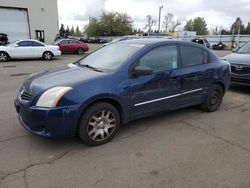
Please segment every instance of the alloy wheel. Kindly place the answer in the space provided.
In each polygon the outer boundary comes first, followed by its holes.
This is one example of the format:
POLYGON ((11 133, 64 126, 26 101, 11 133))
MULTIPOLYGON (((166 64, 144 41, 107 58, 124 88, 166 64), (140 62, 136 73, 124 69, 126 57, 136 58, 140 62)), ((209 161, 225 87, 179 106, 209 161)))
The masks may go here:
POLYGON ((44 55, 44 59, 47 60, 51 60, 52 58, 52 54, 50 52, 46 52, 44 55))
POLYGON ((2 52, 1 54, 0 52, 0 61, 3 62, 7 61, 8 57, 6 53, 2 52))
POLYGON ((87 127, 87 132, 90 138, 95 141, 102 141, 107 139, 111 136, 115 129, 117 124, 115 116, 112 111, 107 110, 103 110, 101 111, 96 112, 98 113, 93 114, 89 120, 87 127))

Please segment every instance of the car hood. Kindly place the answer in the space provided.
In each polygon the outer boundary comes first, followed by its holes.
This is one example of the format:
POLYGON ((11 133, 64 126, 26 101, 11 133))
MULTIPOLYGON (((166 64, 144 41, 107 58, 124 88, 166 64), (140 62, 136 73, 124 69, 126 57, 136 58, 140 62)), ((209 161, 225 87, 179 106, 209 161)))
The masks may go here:
POLYGON ((250 65, 250 54, 233 53, 229 55, 224 57, 223 59, 227 60, 229 63, 234 64, 250 65))
POLYGON ((7 48, 6 46, 0 46, 0 50, 3 50, 7 48))
POLYGON ((74 87, 74 86, 84 82, 87 81, 101 77, 105 76, 108 73, 99 72, 83 67, 79 67, 73 64, 67 64, 69 65, 62 66, 57 68, 36 73, 30 75, 24 82, 24 86, 26 90, 34 95, 35 95, 43 91, 56 86, 67 86, 74 87))

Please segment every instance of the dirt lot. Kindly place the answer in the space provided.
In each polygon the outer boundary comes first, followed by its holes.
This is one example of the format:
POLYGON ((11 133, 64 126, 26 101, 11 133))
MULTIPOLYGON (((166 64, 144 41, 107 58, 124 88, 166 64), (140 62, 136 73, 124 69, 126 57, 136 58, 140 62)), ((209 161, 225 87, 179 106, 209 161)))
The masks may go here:
MULTIPOLYGON (((132 122, 121 127, 120 131, 112 142, 98 147, 88 147, 82 144, 78 138, 62 139, 47 139, 29 134, 19 124, 13 104, 13 100, 23 81, 28 74, 60 65, 73 62, 81 57, 77 55, 65 55, 51 62, 28 60, 30 61, 12 61, 5 64, 0 63, 0 187, 6 188, 11 187, 39 187, 43 188, 72 187, 143 187, 218 188, 250 188, 250 182, 250 89, 245 87, 232 87, 225 97, 222 105, 218 111, 213 113, 205 113, 194 107, 176 111, 132 122)), ((215 52, 222 56, 229 52, 215 52)))

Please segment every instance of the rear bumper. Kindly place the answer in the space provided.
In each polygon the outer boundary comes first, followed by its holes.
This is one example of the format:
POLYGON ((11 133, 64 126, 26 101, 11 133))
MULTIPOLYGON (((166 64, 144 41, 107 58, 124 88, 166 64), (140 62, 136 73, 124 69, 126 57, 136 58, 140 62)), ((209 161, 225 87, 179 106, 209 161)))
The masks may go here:
POLYGON ((75 136, 76 132, 77 122, 75 117, 77 113, 79 106, 77 105, 64 107, 52 108, 29 107, 26 106, 21 103, 17 100, 15 100, 14 103, 16 110, 18 114, 18 118, 22 126, 29 132, 33 134, 45 137, 68 137, 75 136))
POLYGON ((60 56, 62 52, 59 50, 57 50, 53 52, 53 54, 56 58, 56 56, 60 56))

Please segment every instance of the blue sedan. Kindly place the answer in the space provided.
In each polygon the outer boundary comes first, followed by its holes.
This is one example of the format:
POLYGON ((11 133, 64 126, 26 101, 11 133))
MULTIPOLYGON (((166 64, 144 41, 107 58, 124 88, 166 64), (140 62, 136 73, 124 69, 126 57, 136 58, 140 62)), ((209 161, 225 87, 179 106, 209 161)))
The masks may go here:
POLYGON ((231 80, 231 84, 239 85, 243 85, 250 86, 250 41, 233 53, 229 55, 224 57, 223 59, 228 61, 231 65, 232 76, 231 80))
POLYGON ((109 45, 98 50, 84 58, 72 64, 55 69, 33 74, 25 80, 15 100, 15 105, 19 119, 23 127, 28 131, 34 134, 47 137, 78 136, 87 144, 92 145, 99 145, 109 142, 116 134, 121 124, 137 119, 149 116, 164 111, 168 111, 195 105, 200 105, 203 110, 210 112, 216 111, 219 107, 225 93, 228 89, 230 85, 230 67, 228 62, 220 60, 212 51, 198 44, 176 40, 156 39, 133 39, 109 45))

